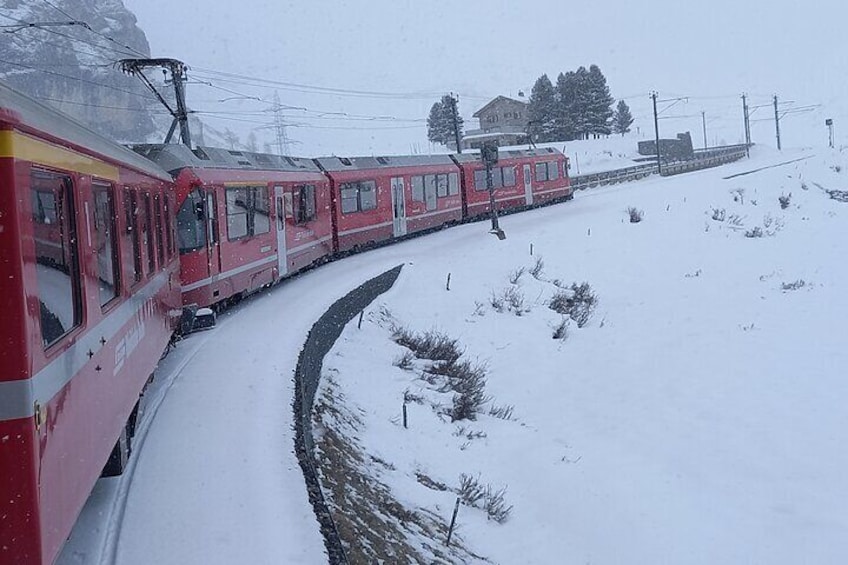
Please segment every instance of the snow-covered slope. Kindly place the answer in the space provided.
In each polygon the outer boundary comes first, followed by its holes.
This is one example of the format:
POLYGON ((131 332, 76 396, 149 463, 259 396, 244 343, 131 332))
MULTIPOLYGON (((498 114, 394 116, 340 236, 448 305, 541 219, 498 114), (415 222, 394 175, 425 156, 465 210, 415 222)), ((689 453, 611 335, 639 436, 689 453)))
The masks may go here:
MULTIPOLYGON (((324 402, 341 410, 319 414, 318 425, 345 435, 363 451, 362 471, 387 487, 408 510, 428 511, 448 524, 462 473, 504 492, 512 511, 503 525, 488 519, 481 502, 460 507, 457 540, 479 555, 497 563, 838 563, 848 561, 847 478, 848 388, 844 322, 848 313, 845 223, 848 204, 830 198, 827 191, 848 186, 845 155, 815 155, 757 150, 751 160, 703 172, 579 193, 571 203, 501 219, 509 238, 501 243, 485 233, 484 223, 466 226, 372 255, 401 254, 408 262, 395 287, 370 308, 360 331, 353 321, 325 362, 324 402), (486 366, 488 401, 475 421, 450 421, 453 397, 443 379, 424 374, 428 361, 399 362, 409 350, 391 341, 393 325, 413 331, 436 330, 460 342, 466 360, 486 366), (551 337, 564 319, 547 305, 559 288, 587 280, 599 299, 594 315, 582 329, 572 320, 564 340, 551 337), (509 289, 523 298, 523 306, 498 312, 493 303, 509 289), (809 159, 726 180, 724 176, 801 157, 809 159), (488 415, 492 407, 514 406, 511 421, 488 415), (630 205, 645 212, 642 223, 631 224, 625 211, 630 205), (536 278, 529 271, 540 256, 545 264, 536 278), (406 396, 409 428, 403 429, 401 409, 406 396), (784 210, 778 198, 791 195, 784 210)), ((423 539, 407 532, 412 544, 427 553, 423 539)))

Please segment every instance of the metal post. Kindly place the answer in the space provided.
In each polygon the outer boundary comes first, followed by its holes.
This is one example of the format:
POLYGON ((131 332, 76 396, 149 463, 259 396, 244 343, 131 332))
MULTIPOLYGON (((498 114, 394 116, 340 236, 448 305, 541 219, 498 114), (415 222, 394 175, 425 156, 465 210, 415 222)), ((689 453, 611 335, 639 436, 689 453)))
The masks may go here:
POLYGON ((660 142, 658 125, 657 102, 657 96, 658 94, 655 90, 651 95, 653 103, 653 108, 655 131, 655 135, 657 158, 657 170, 658 174, 662 175, 661 160, 660 142))
POLYGON ((701 111, 702 117, 703 133, 704 145, 704 149, 707 149, 707 133, 706 126, 705 111, 701 111))
POLYGON ((496 233, 500 232, 497 209, 496 209, 493 189, 492 169, 491 162, 486 162, 486 183, 488 192, 491 211, 491 215, 492 231, 496 233))
POLYGON ((455 140, 456 145, 457 149, 457 153, 462 153, 461 142, 459 130, 458 117, 457 104, 457 100, 451 92, 450 96, 452 113, 452 117, 455 140))
POLYGON ((449 548, 454 529, 460 503, 460 499, 461 498, 457 497, 450 524, 446 544, 449 548))
POLYGON ((742 94, 743 108, 743 121, 745 138, 746 150, 746 155, 748 158, 751 154, 749 154, 751 142, 750 128, 749 109, 747 103, 747 98, 746 94, 742 94))
POLYGON ((778 103, 778 99, 777 95, 774 95, 773 100, 774 108, 775 124, 777 145, 777 149, 781 151, 781 142, 779 122, 778 103))

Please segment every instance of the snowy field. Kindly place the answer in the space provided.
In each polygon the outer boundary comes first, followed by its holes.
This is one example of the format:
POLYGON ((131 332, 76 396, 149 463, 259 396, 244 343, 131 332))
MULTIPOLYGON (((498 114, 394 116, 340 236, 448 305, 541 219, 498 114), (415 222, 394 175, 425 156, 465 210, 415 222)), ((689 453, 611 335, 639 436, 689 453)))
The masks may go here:
MULTIPOLYGON (((503 494, 512 509, 504 524, 488 519, 483 500, 459 508, 458 542, 492 563, 848 563, 848 478, 844 470, 848 464, 848 387, 844 321, 848 315, 845 221, 848 204, 830 198, 825 189, 848 189, 846 161, 839 153, 817 155, 756 149, 751 160, 707 171, 578 193, 571 203, 501 219, 507 241, 484 235, 485 223, 465 226, 392 249, 408 262, 395 286, 368 309, 361 330, 352 321, 326 360, 321 396, 340 410, 321 413, 320 428, 344 434, 364 452, 362 471, 389 489, 403 506, 449 521, 463 473, 503 494), (453 393, 446 392, 445 379, 424 374, 431 362, 410 358, 408 349, 392 341, 392 327, 415 332, 435 330, 457 340, 467 360, 485 367, 488 397, 475 420, 450 421, 453 393), (564 340, 551 337, 565 318, 547 306, 555 292, 587 280, 599 301, 584 328, 571 321, 564 340), (727 180, 723 176, 801 157, 810 159, 727 180), (644 211, 644 221, 631 224, 625 211, 630 205, 644 211), (510 420, 488 415, 492 407, 514 407, 510 420), (524 298, 496 309, 503 294, 524 298), (406 395, 409 427, 402 426, 402 406, 406 395), (540 256, 544 269, 530 274, 540 256), (791 194, 785 210, 778 197, 791 194)), ((410 543, 432 557, 432 542, 410 534, 410 543)))
POLYGON ((822 154, 805 161, 726 181, 723 176, 805 155, 762 150, 750 160, 708 171, 581 192, 569 203, 501 219, 509 238, 501 243, 487 233, 485 222, 463 226, 333 263, 262 294, 224 315, 215 330, 191 336, 163 362, 152 400, 162 399, 127 477, 100 482, 58 563, 170 564, 319 563, 327 561, 293 450, 291 408, 293 367, 309 328, 331 303, 364 281, 402 262, 407 263, 395 287, 370 307, 362 331, 349 327, 325 365, 345 396, 345 406, 363 417, 359 440, 367 450, 394 466, 379 476, 409 508, 426 508, 448 521, 456 494, 424 487, 415 477, 416 470, 452 489, 464 472, 505 491, 513 510, 505 524, 487 521, 485 511, 463 506, 458 517, 458 539, 476 553, 498 563, 751 563, 834 563, 848 560, 846 454, 848 389, 840 369, 847 365, 842 324, 847 314, 844 224, 848 204, 830 200, 822 189, 847 189, 848 171, 831 169, 842 157, 822 154), (398 423, 403 395, 408 390, 449 405, 451 396, 430 391, 416 373, 392 365, 404 349, 393 343, 381 306, 412 331, 437 329, 461 341, 467 358, 487 364, 487 393, 496 405, 514 405, 512 421, 481 414, 475 422, 452 423, 427 404, 409 403, 409 430, 398 423), (571 323, 565 341, 550 337, 563 318, 544 304, 556 285, 588 281, 600 300, 593 317, 583 329, 571 323), (540 255, 545 263, 539 281, 527 272, 518 279, 527 313, 494 312, 490 296, 512 286, 508 279, 514 269, 533 266, 540 255), (624 210, 631 205, 644 210, 644 221, 630 225, 624 210), (782 211, 777 196, 792 192, 790 207, 782 211), (725 221, 712 220, 712 208, 725 209, 725 221), (757 224, 765 237, 744 237, 757 224), (452 276, 450 293, 443 290, 448 272, 452 276))

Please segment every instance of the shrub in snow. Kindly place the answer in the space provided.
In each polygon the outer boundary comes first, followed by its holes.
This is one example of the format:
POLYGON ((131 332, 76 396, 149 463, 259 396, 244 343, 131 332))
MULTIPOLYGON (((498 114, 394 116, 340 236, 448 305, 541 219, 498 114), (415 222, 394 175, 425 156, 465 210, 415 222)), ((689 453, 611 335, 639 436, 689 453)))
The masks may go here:
POLYGON ((763 236, 763 229, 758 226, 754 226, 753 228, 745 231, 745 237, 752 238, 759 238, 763 236))
POLYGON ((492 307, 498 312, 502 313, 506 311, 513 311, 518 317, 529 311, 525 306, 525 299, 524 295, 518 287, 514 286, 508 286, 499 295, 492 291, 491 302, 492 307))
POLYGON ((554 329, 553 336, 552 334, 553 339, 565 341, 568 336, 568 329, 570 322, 570 318, 563 316, 561 321, 554 329))
POLYGON ((393 338, 395 342, 411 350, 416 357, 437 361, 454 362, 463 354, 458 344, 458 341, 434 330, 428 331, 418 334, 402 327, 394 327, 393 332, 393 338))
POLYGON ((786 291, 790 291, 799 289, 805 286, 807 284, 803 279, 799 279, 795 281, 788 283, 782 283, 782 290, 786 291))
POLYGON ((405 351, 404 354, 394 360, 393 364, 397 367, 404 370, 412 370, 413 364, 414 356, 411 351, 405 351))
POLYGON ((499 406, 491 405, 489 411, 489 415, 500 419, 507 420, 512 420, 514 409, 514 405, 507 405, 499 406))
POLYGON ((479 475, 475 477, 461 473, 458 494, 463 502, 469 506, 479 508, 487 512, 487 518, 502 524, 507 520, 512 510, 513 505, 507 505, 505 499, 506 487, 494 491, 490 484, 483 485, 479 475))
POLYGON ((788 194, 783 194, 778 198, 781 209, 786 209, 789 207, 790 203, 791 196, 791 192, 787 195, 788 194))
POLYGON ((840 173, 842 169, 843 168, 839 165, 835 165, 830 168, 835 172, 838 173, 840 173))
POLYGON ((568 316, 577 323, 579 328, 584 327, 591 317, 597 305, 598 299, 588 282, 584 282, 579 284, 573 282, 569 290, 562 289, 558 291, 553 295, 548 304, 551 309, 565 316, 568 316))
POLYGON ((832 190, 827 190, 829 197, 834 200, 841 202, 848 202, 848 191, 832 190))
POLYGON ((542 257, 537 257, 534 266, 530 269, 530 273, 535 279, 539 280, 543 273, 544 269, 544 262, 542 257))
POLYGON ((723 222, 726 218, 726 211, 724 208, 718 209, 720 208, 712 208, 712 220, 723 222))
POLYGON ((745 191, 742 187, 731 191, 733 198, 734 202, 737 202, 744 205, 744 197, 745 191))
POLYGON ((484 508, 487 513, 488 518, 495 521, 500 524, 506 522, 512 510, 513 506, 506 503, 505 499, 506 487, 493 492, 488 485, 485 499, 484 508))
POLYGON ((509 282, 514 285, 518 283, 520 279, 526 271, 525 267, 521 267, 513 270, 509 276, 509 282))
POLYGON ((633 207, 629 207, 626 211, 629 216, 630 223, 638 223, 642 221, 644 215, 644 211, 633 207))
POLYGON ((464 369, 448 376, 450 387, 456 392, 452 401, 451 415, 452 421, 465 420, 475 420, 478 412, 490 400, 485 394, 486 379, 485 374, 485 369, 479 366, 473 367, 469 364, 464 369))

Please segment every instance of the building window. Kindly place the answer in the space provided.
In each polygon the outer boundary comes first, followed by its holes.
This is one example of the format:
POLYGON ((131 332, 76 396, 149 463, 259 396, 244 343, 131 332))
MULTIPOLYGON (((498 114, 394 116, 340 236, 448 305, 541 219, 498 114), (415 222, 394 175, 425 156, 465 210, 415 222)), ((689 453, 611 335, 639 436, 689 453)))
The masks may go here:
POLYGON ((295 207, 294 214, 296 224, 304 224, 315 219, 316 215, 316 208, 315 185, 294 186, 295 196, 295 207))
POLYGON ((231 241, 247 237, 259 235, 270 231, 269 206, 268 191, 266 186, 248 186, 244 187, 232 187, 226 188, 226 203, 228 239, 231 241))
POLYGON ((45 348, 55 343, 75 327, 80 325, 82 318, 82 293, 79 266, 78 245, 72 180, 70 176, 44 171, 32 170, 30 181, 36 265, 38 297, 40 305, 40 321, 42 342, 45 348))
POLYGON ((342 213, 351 213, 377 209, 377 190, 375 181, 356 181, 358 182, 342 183, 339 187, 340 189, 342 213))
POLYGON ((540 182, 552 180, 557 180, 559 177, 559 170, 557 161, 551 162, 541 162, 535 164, 535 173, 536 181, 540 182))
POLYGON ((93 184, 95 210, 94 217, 94 242, 96 253, 100 305, 103 307, 119 295, 119 262, 117 252, 117 236, 114 211, 114 192, 111 185, 93 184))

